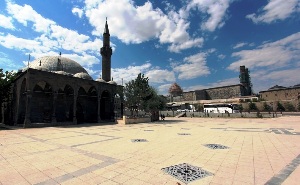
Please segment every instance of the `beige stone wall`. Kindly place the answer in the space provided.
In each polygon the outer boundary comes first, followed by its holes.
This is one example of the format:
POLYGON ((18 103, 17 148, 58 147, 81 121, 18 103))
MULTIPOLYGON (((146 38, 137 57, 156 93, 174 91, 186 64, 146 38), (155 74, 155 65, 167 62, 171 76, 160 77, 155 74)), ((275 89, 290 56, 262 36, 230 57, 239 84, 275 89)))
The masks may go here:
POLYGON ((239 85, 235 85, 237 86, 232 86, 224 87, 209 89, 206 90, 207 94, 207 99, 226 99, 239 96, 241 95, 241 86, 239 85))
POLYGON ((265 100, 268 101, 273 101, 288 100, 292 100, 292 99, 296 100, 300 99, 300 87, 298 88, 294 88, 278 90, 274 90, 270 91, 260 92, 260 97, 265 100))

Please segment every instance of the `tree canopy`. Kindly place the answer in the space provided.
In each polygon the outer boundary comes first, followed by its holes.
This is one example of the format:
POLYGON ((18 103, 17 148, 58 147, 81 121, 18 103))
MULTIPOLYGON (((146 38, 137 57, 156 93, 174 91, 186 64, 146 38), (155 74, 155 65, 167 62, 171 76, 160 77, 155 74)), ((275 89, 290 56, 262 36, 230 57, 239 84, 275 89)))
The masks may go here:
POLYGON ((131 109, 143 110, 147 111, 154 110, 160 110, 164 108, 166 101, 164 97, 157 94, 156 90, 152 87, 149 84, 149 79, 143 74, 139 73, 136 79, 132 80, 125 84, 124 91, 125 100, 126 106, 127 107, 131 109))
POLYGON ((12 71, 9 72, 9 71, 4 72, 3 69, 0 69, 0 103, 1 101, 0 106, 2 102, 7 98, 8 98, 10 90, 10 86, 12 82, 16 76, 16 73, 12 71))

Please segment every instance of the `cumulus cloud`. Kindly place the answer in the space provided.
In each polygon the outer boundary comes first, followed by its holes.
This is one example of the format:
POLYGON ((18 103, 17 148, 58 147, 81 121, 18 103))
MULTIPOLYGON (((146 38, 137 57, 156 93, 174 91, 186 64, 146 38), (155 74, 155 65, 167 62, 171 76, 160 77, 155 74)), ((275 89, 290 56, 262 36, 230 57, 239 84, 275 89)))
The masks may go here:
POLYGON ((209 69, 206 65, 206 53, 200 52, 200 53, 187 57, 184 58, 184 63, 176 65, 173 66, 173 70, 178 73, 179 73, 178 78, 184 80, 193 79, 197 77, 206 75, 210 74, 210 70, 209 69))
POLYGON ((171 82, 175 81, 175 75, 173 71, 169 71, 165 69, 160 69, 156 66, 152 66, 148 61, 144 64, 139 66, 129 66, 125 68, 113 68, 112 71, 112 76, 117 83, 120 84, 122 83, 122 78, 123 80, 123 84, 124 84, 134 79, 138 76, 139 73, 145 74, 145 76, 149 78, 149 81, 150 85, 153 84, 171 82))
MULTIPOLYGON (((27 26, 29 22, 33 25, 32 29, 40 35, 32 39, 26 39, 15 36, 11 34, 6 34, 2 33, 0 36, 0 45, 10 49, 17 49, 27 53, 31 53, 32 56, 36 58, 47 55, 54 55, 58 53, 63 50, 66 51, 65 56, 68 56, 79 63, 83 66, 89 68, 93 65, 98 63, 101 61, 94 56, 98 54, 98 48, 102 45, 102 41, 97 38, 92 41, 88 35, 80 34, 76 31, 68 29, 56 24, 55 22, 42 16, 37 12, 30 6, 26 4, 22 6, 17 4, 15 4, 11 1, 7 1, 7 11, 11 16, 12 19, 26 26, 27 26)), ((113 48, 114 50, 114 44, 112 44, 113 48)))
POLYGON ((80 18, 81 18, 83 14, 83 10, 77 7, 75 7, 72 9, 72 13, 80 18))
POLYGON ((291 69, 287 69, 270 71, 261 69, 261 70, 254 71, 251 73, 251 77, 255 93, 256 92, 266 90, 271 87, 275 85, 281 85, 287 87, 299 84, 300 80, 300 75, 294 75, 299 73, 300 69, 299 67, 298 67, 291 69))
POLYGON ((10 17, 8 17, 4 15, 0 14, 0 21, 1 19, 0 23, 0 27, 2 27, 8 29, 14 30, 15 28, 12 22, 13 22, 13 19, 10 17))
POLYGON ((149 78, 149 82, 152 83, 159 83, 170 82, 175 81, 175 75, 173 71, 169 71, 165 69, 153 69, 149 71, 144 74, 149 78))
POLYGON ((112 68, 111 71, 111 75, 118 84, 122 84, 122 79, 124 84, 136 78, 137 77, 139 73, 145 74, 146 71, 150 70, 151 66, 151 64, 147 62, 147 63, 144 64, 140 66, 129 66, 125 68, 112 68))
POLYGON ((271 69, 283 67, 289 64, 298 62, 300 59, 300 32, 298 32, 280 40, 273 42, 263 44, 255 49, 251 50, 244 50, 236 52, 231 55, 238 58, 238 60, 232 63, 227 69, 234 70, 238 70, 240 65, 244 65, 249 68, 253 68, 268 67, 271 69))
POLYGON ((227 8, 228 10, 229 4, 233 1, 231 0, 192 0, 187 6, 186 12, 187 11, 191 10, 189 9, 197 8, 200 12, 204 13, 209 14, 209 18, 205 20, 205 22, 201 25, 202 29, 210 31, 214 31, 217 28, 219 28, 223 26, 225 22, 224 17, 225 19, 227 8))
POLYGON ((284 20, 289 17, 292 13, 300 11, 300 4, 299 0, 287 0, 289 1, 283 0, 269 0, 268 4, 265 6, 256 14, 255 13, 247 15, 246 18, 250 19, 251 20, 255 23, 259 23, 262 22, 267 23, 271 23, 278 20, 284 20))
POLYGON ((25 4, 24 6, 21 6, 13 3, 9 1, 7 1, 7 8, 8 13, 12 15, 14 19, 25 26, 27 26, 27 24, 29 21, 33 23, 33 27, 35 31, 40 32, 47 32, 49 28, 50 25, 55 24, 55 22, 51 20, 47 19, 43 17, 34 10, 33 9, 31 6, 25 4))
POLYGON ((103 31, 103 23, 106 17, 108 17, 109 23, 114 23, 109 25, 110 29, 114 30, 110 35, 117 37, 123 42, 128 44, 133 43, 140 43, 157 38, 161 44, 162 43, 171 44, 168 51, 176 52, 193 47, 201 47, 204 38, 191 38, 187 31, 189 28, 189 23, 183 16, 181 12, 175 12, 174 10, 170 10, 168 14, 164 14, 159 8, 154 9, 151 2, 147 2, 143 5, 139 6, 135 5, 133 1, 129 0, 109 0, 97 2, 90 0, 85 0, 85 14, 91 25, 95 28, 93 32, 94 35, 101 35, 103 31))

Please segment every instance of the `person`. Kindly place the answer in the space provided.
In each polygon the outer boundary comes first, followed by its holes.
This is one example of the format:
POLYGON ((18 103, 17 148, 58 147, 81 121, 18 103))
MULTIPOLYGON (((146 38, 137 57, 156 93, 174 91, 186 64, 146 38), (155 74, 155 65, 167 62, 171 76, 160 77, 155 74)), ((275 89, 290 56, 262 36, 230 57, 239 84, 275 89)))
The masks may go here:
POLYGON ((163 113, 162 115, 162 120, 166 119, 165 118, 165 115, 163 113))

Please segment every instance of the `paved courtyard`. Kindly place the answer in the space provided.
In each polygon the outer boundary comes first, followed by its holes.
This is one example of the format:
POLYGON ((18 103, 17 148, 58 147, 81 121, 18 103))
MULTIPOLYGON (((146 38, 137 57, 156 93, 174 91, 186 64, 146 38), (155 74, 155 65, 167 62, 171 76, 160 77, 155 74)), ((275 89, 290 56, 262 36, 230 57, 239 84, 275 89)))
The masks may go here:
POLYGON ((146 185, 207 184, 217 185, 230 184, 300 184, 300 117, 283 117, 268 119, 232 119, 210 118, 174 118, 152 123, 125 125, 83 125, 63 127, 33 128, 28 129, 16 128, 12 130, 6 130, 0 127, 0 184, 24 185, 29 184, 102 184, 146 185))

